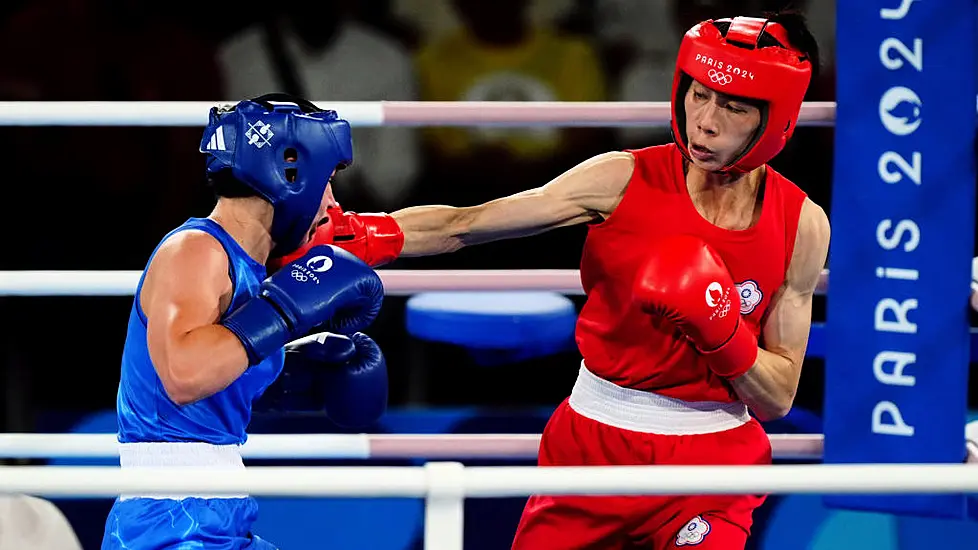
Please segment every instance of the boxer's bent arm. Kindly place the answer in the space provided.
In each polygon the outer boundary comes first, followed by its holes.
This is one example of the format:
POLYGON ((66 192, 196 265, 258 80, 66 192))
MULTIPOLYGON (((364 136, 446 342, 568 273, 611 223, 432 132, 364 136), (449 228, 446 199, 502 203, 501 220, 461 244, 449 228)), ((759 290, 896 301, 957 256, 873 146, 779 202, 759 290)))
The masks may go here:
POLYGON ((189 404, 221 391, 245 372, 249 363, 246 351, 234 333, 217 323, 233 290, 228 274, 229 268, 227 256, 220 244, 211 236, 201 232, 186 231, 174 235, 159 249, 150 266, 139 298, 147 319, 147 344, 151 360, 170 399, 180 405, 189 404))
POLYGON ((807 199, 802 209, 794 250, 784 284, 772 301, 770 315, 762 328, 764 345, 751 369, 731 382, 734 389, 743 402, 762 420, 771 420, 783 417, 790 409, 796 394, 809 337, 813 296, 827 256, 830 237, 829 221, 822 209, 807 199))
POLYGON ((608 216, 618 204, 631 177, 634 166, 634 156, 624 152, 612 152, 596 156, 578 165, 541 187, 471 207, 455 207, 438 205, 411 207, 392 213, 404 234, 404 244, 400 256, 424 256, 456 251, 464 246, 533 235, 560 227, 599 220, 608 216))

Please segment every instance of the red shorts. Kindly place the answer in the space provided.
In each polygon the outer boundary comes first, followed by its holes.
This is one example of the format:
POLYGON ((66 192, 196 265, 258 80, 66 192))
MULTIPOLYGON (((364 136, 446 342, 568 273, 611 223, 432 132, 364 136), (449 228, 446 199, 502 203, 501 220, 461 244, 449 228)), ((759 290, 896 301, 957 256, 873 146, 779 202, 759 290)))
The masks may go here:
MULTIPOLYGON (((527 502, 512 546, 514 550, 560 549, 565 550, 645 548, 659 550, 696 546, 698 550, 743 550, 752 522, 752 511, 765 501, 761 495, 682 496, 630 496, 626 497, 532 496, 527 502)), ((578 414, 565 400, 553 414, 543 434, 539 455, 539 466, 628 465, 744 465, 771 464, 770 440, 756 419, 726 431, 695 435, 664 435, 635 432, 607 425, 578 414)))

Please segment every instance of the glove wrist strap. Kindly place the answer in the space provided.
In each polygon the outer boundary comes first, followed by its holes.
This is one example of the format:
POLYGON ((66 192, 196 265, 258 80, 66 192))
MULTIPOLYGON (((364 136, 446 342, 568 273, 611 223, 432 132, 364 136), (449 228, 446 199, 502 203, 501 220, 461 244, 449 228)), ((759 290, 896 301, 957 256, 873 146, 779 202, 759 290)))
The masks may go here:
POLYGON ((403 248, 404 235, 402 230, 394 218, 387 214, 360 214, 359 216, 365 225, 367 232, 367 247, 364 261, 373 268, 394 261, 400 254, 403 248))
POLYGON ((257 364, 273 353, 282 348, 290 339, 292 333, 288 325, 273 305, 260 297, 254 297, 225 318, 221 324, 237 336, 242 343, 247 353, 249 361, 249 367, 257 364))
POLYGON ((718 348, 704 353, 708 359, 711 370, 718 375, 727 379, 734 379, 746 373, 755 364, 758 353, 758 346, 757 339, 747 326, 741 317, 733 334, 728 341, 718 348))

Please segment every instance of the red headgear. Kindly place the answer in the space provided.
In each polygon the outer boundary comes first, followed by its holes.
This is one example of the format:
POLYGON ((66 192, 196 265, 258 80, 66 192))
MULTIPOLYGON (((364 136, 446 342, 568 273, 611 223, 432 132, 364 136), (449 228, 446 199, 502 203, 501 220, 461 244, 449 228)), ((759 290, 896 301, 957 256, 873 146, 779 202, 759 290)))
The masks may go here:
POLYGON ((708 20, 694 26, 684 36, 677 59, 672 98, 672 131, 675 142, 684 156, 689 158, 685 121, 684 98, 693 79, 714 91, 733 96, 762 101, 760 126, 744 151, 720 171, 735 174, 747 173, 769 161, 781 151, 793 133, 812 72, 811 64, 806 55, 789 44, 785 27, 761 18, 737 17, 732 19, 708 20), (766 33, 781 43, 779 47, 757 47, 762 33, 766 33), (726 35, 722 34, 716 23, 730 23, 726 35))

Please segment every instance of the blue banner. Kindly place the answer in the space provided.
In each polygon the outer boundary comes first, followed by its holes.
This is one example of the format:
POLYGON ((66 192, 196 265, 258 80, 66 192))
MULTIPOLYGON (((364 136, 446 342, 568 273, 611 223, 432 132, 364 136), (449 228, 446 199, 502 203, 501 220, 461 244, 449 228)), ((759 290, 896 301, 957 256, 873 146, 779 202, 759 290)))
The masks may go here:
MULTIPOLYGON (((831 278, 827 304, 825 422, 825 463, 950 463, 963 461, 969 345, 967 302, 975 226, 975 145, 976 115, 974 0, 860 0, 837 2, 837 115, 832 209, 833 240, 830 255, 831 278)), ((827 495, 828 506, 931 516, 962 517, 965 507, 963 495, 827 495)))

